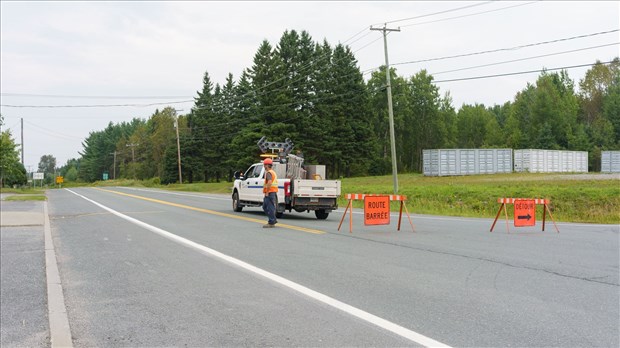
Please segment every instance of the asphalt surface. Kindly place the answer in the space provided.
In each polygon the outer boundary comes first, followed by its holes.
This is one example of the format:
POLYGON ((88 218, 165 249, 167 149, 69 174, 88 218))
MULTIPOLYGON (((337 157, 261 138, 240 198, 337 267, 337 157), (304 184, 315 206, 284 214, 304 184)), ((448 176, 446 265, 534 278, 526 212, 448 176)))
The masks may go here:
MULTIPOLYGON (((74 346, 330 346, 419 346, 416 342, 289 287, 200 248, 208 248, 444 344, 461 347, 619 347, 619 225, 558 224, 558 234, 549 220, 544 233, 540 226, 507 230, 503 219, 490 234, 490 219, 467 219, 412 215, 416 232, 412 232, 406 219, 397 233, 395 215, 390 226, 364 226, 358 210, 353 215, 353 233, 348 233, 348 215, 341 230, 337 231, 343 209, 320 222, 312 214, 286 213, 276 229, 262 229, 266 218, 258 208, 233 214, 228 196, 178 193, 122 188, 97 189, 85 188, 71 190, 48 191, 51 226, 74 346), (136 220, 130 222, 94 203, 102 205, 136 220), (198 247, 184 245, 173 238, 193 241, 198 247)), ((3 314, 5 319, 5 269, 3 252, 3 314)), ((6 340, 4 319, 2 347, 21 344, 6 340)), ((3 230, 3 251, 5 247, 5 226, 3 230)))
POLYGON ((47 303, 43 225, 43 202, 22 201, 9 202, 1 201, 0 250, 0 347, 48 347, 50 343, 47 303))

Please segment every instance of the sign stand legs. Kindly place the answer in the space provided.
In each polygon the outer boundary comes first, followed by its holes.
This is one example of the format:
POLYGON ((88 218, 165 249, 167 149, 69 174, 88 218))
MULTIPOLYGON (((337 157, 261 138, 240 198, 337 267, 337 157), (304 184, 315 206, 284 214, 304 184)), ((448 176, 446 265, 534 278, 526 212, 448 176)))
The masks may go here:
POLYGON ((506 204, 504 204, 504 211, 506 219, 507 233, 509 233, 509 224, 508 220, 507 209, 506 204))
POLYGON ((350 233, 352 233, 352 200, 349 200, 349 201, 342 217, 339 225, 338 230, 339 231, 348 211, 350 210, 350 233))
POLYGON ((349 207, 350 207, 349 212, 349 221, 350 219, 349 224, 350 225, 349 228, 351 234, 352 232, 352 200, 350 200, 349 207))
POLYGON ((412 231, 415 232, 415 229, 410 216, 408 210, 404 201, 401 201, 399 216, 398 226, 397 230, 400 231, 401 222, 402 216, 402 212, 404 206, 405 210, 405 211, 409 221, 412 228, 412 231))
MULTIPOLYGON (((494 221, 491 227, 490 232, 492 232, 496 224, 498 218, 503 208, 505 209, 505 203, 502 203, 497 213, 494 221)), ((506 218, 507 220, 507 217, 506 218)))
POLYGON ((545 212, 548 212, 550 217, 551 217, 552 221, 557 232, 558 234, 559 232, 559 230, 555 222, 549 209, 547 204, 544 204, 543 215, 543 222, 542 231, 544 231, 545 225, 545 212))

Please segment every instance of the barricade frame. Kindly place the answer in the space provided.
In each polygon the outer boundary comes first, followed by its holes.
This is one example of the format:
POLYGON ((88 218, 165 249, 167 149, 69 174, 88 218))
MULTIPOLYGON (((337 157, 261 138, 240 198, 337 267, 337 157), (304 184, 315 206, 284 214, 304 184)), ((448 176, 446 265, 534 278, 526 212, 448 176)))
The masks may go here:
POLYGON ((536 205, 543 205, 543 213, 542 230, 544 233, 545 227, 546 217, 546 213, 548 213, 558 234, 560 232, 554 220, 548 205, 551 201, 547 199, 519 198, 498 198, 498 203, 501 204, 497 214, 489 232, 493 232, 495 226, 499 216, 503 208, 505 214, 506 220, 507 233, 510 233, 509 227, 509 223, 506 206, 509 204, 514 204, 518 200, 529 200, 534 201, 536 205))
POLYGON ((403 208, 404 208, 409 221, 413 232, 416 232, 407 208, 405 202, 407 198, 405 195, 399 195, 377 194, 347 194, 346 197, 348 201, 349 201, 339 224, 338 231, 340 231, 340 229, 348 211, 349 211, 349 232, 352 233, 352 202, 355 200, 364 200, 364 198, 368 196, 373 197, 390 197, 390 201, 401 201, 399 212, 398 224, 397 231, 400 231, 402 216, 403 208))

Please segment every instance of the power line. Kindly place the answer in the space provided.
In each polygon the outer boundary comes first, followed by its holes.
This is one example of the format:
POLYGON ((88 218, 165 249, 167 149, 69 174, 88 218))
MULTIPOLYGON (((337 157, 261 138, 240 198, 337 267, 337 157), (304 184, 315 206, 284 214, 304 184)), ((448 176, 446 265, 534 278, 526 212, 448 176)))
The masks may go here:
MULTIPOLYGON (((196 102, 195 98, 192 100, 143 104, 109 104, 87 105, 42 105, 38 106, 30 105, 22 105, 2 104, 1 106, 16 108, 84 108, 107 107, 146 107, 160 105, 181 104, 183 103, 196 102)), ((301 75, 301 78, 294 81, 289 81, 289 84, 279 89, 268 91, 258 94, 256 92, 262 90, 266 90, 266 88, 276 83, 287 79, 289 77, 285 76, 258 88, 254 89, 243 95, 233 97, 239 100, 245 97, 250 96, 257 97, 268 93, 272 93, 289 88, 292 84, 306 77, 301 75)), ((493 2, 489 1, 485 3, 471 5, 410 18, 391 21, 389 23, 424 17, 461 10, 467 8, 478 6, 493 2)), ((132 98, 130 97, 108 96, 72 96, 50 95, 38 95, 32 94, 29 96, 54 97, 92 98, 108 98, 112 99, 121 98, 132 98)), ((311 67, 315 64, 328 56, 328 54, 318 57, 316 61, 311 61, 306 65, 301 67, 298 72, 303 72, 311 67)), ((354 54, 380 40, 380 37, 352 52, 354 54)), ((28 96, 27 94, 7 93, 1 95, 10 96, 28 96)), ((366 28, 344 41, 346 42, 363 33, 366 28)), ((141 97, 135 99, 165 99, 162 97, 141 97)), ((183 96, 174 96, 169 99, 180 98, 183 96)), ((367 34, 354 41, 356 41, 368 35, 367 34)), ((214 107, 218 105, 210 105, 210 107, 214 107)))
POLYGON ((584 48, 565 51, 547 54, 511 60, 499 62, 480 65, 462 68, 432 73, 430 74, 434 76, 446 73, 455 72, 473 69, 478 68, 491 66, 504 64, 522 61, 551 56, 582 51, 610 46, 619 45, 620 43, 616 42, 617 43, 612 43, 603 45, 593 46, 584 48))
POLYGON ((191 98, 191 96, 119 96, 85 95, 65 95, 43 94, 12 93, 0 93, 0 95, 4 96, 19 97, 34 97, 57 98, 87 99, 178 99, 191 98))
MULTIPOLYGON (((160 105, 180 104, 183 103, 196 102, 196 99, 183 101, 141 104, 111 104, 89 105, 43 105, 39 106, 27 105, 16 105, 2 104, 1 106, 17 108, 80 108, 84 107, 88 108, 103 107, 146 107, 160 105)), ((156 97, 155 96, 145 97, 109 96, 73 96, 51 95, 32 95, 12 93, 2 93, 6 96, 30 96, 53 97, 90 98, 129 99, 163 99, 164 96, 156 97)), ((484 3, 475 4, 419 16, 395 20, 386 22, 391 23, 416 19, 465 9, 488 4, 494 1, 488 1, 484 3)), ((254 97, 289 88, 290 84, 285 86, 280 89, 274 90, 260 94, 256 94, 256 92, 265 89, 270 86, 287 78, 283 77, 251 91, 243 95, 234 97, 240 99, 253 94, 254 97)), ((538 1, 534 1, 529 3, 511 6, 503 8, 440 20, 441 21, 497 11, 530 4, 538 1)), ((368 29, 364 28, 342 43, 345 43, 351 40, 367 30, 368 29)), ((381 39, 379 38, 370 42, 352 53, 356 53, 381 39)), ((315 62, 311 62, 301 68, 300 72, 312 67, 315 62)), ((165 96, 169 99, 179 98, 184 98, 184 96, 165 96)), ((318 62, 329 55, 318 56, 318 62)), ((355 42, 368 35, 367 33, 353 42, 355 42)), ((299 80, 289 82, 291 84, 299 80)), ((218 106, 216 105, 209 105, 212 107, 218 106)), ((407 63, 397 63, 401 65, 407 63)), ((421 25, 426 23, 417 23, 421 25)))
POLYGON ((489 1, 482 3, 475 4, 461 7, 437 12, 433 13, 427 14, 411 17, 395 20, 380 23, 376 23, 372 26, 384 24, 389 24, 398 22, 411 20, 428 17, 441 14, 457 11, 469 8, 485 5, 486 5, 498 0, 493 0, 495 1, 489 1))
POLYGON ((612 30, 587 34, 552 40, 528 44, 504 48, 468 53, 442 57, 419 60, 397 63, 392 63, 392 65, 401 65, 418 63, 434 61, 450 59, 493 53, 504 51, 512 51, 524 48, 537 46, 560 42, 567 41, 600 35, 612 33, 620 31, 620 28, 612 30))
MULTIPOLYGON (((241 98, 245 97, 264 89, 276 83, 286 79, 288 77, 283 77, 251 91, 243 95, 235 97, 241 98)), ((466 8, 477 6, 483 4, 478 4, 476 5, 470 5, 453 9, 425 15, 423 16, 430 16, 438 14, 460 10, 466 8)), ((351 52, 356 53, 363 49, 380 40, 382 38, 380 37, 351 52)), ((306 65, 301 67, 298 72, 303 72, 307 69, 312 67, 316 62, 311 62, 306 65)), ((272 93, 279 90, 284 90, 292 85, 286 85, 280 89, 272 90, 271 91, 256 95, 257 96, 263 95, 267 93, 272 93)), ((365 28, 343 42, 345 43, 364 32, 368 28, 365 28)), ((329 56, 327 54, 318 57, 316 61, 320 61, 329 56)), ((366 34, 354 41, 355 42, 366 36, 366 34)), ((296 82, 300 80, 298 80, 289 82, 292 83, 296 82)), ((488 1, 487 3, 494 2, 492 1, 488 1)), ((305 76, 302 76, 301 79, 305 78, 305 76)))
POLYGON ((67 140, 71 140, 76 139, 83 140, 84 138, 68 135, 53 131, 43 127, 34 124, 26 120, 23 121, 32 127, 33 127, 35 131, 43 132, 54 137, 59 138, 63 138, 67 140))
POLYGON ((453 82, 471 80, 501 77, 517 75, 542 72, 551 71, 562 70, 576 68, 584 67, 593 66, 597 64, 610 64, 615 61, 606 61, 608 62, 585 64, 577 65, 561 67, 551 68, 546 68, 535 70, 516 72, 499 74, 479 76, 470 77, 453 79, 442 80, 432 81, 435 83, 453 82))
MULTIPOLYGON (((536 46, 571 40, 618 32, 619 29, 605 31, 587 34, 523 45, 484 51, 456 55, 412 61, 397 63, 392 63, 393 66, 457 58, 506 51, 511 51, 523 48, 536 46)), ((105 104, 83 105, 22 105, 2 104, 1 106, 17 108, 86 108, 109 107, 147 107, 151 106, 164 105, 188 103, 196 103, 195 99, 190 100, 161 102, 159 103, 137 104, 105 104)), ((258 97, 266 94, 285 90, 291 87, 292 84, 308 77, 304 75, 297 79, 289 81, 289 83, 283 87, 269 90, 259 93, 255 93, 287 78, 286 76, 272 82, 266 85, 252 90, 242 95, 234 96, 232 102, 238 101, 245 97, 258 97)), ((381 39, 381 36, 373 41, 351 53, 355 53, 381 39)), ((362 75, 380 69, 380 66, 362 71, 362 75)), ((301 68, 300 73, 312 66, 316 62, 311 62, 301 68)), ((224 102, 211 104, 207 107, 216 107, 224 105, 224 102)), ((153 96, 144 96, 140 98, 158 98, 153 96)), ((88 98, 97 96, 73 96, 78 97, 88 98)), ((112 96, 98 96, 105 99, 112 96)), ((319 57, 318 61, 327 56, 327 55, 319 57)), ((194 109, 202 109, 200 106, 194 109)), ((39 95, 42 96, 53 96, 51 95, 39 95)), ((331 62, 333 63, 338 62, 338 60, 331 62)), ((501 63, 491 63, 494 64, 503 64, 501 63)), ((462 68, 465 70, 470 68, 462 68)), ((36 97, 36 94, 31 95, 36 97)))
POLYGON ((465 15, 452 17, 441 19, 430 21, 405 25, 400 26, 405 27, 421 25, 435 23, 440 22, 457 19, 473 16, 483 14, 494 12, 505 10, 517 7, 530 5, 539 2, 543 0, 537 0, 535 1, 529 2, 527 3, 509 6, 497 9, 480 12, 473 13, 465 15))
MULTIPOLYGON (((366 32, 366 34, 353 41, 349 44, 349 46, 354 44, 356 42, 372 34, 371 32, 366 32)), ((367 30, 366 28, 365 31, 367 30)))
POLYGON ((184 100, 186 101, 166 102, 155 103, 143 104, 94 104, 72 105, 21 105, 1 104, 0 106, 16 108, 87 108, 110 107, 145 107, 162 105, 179 104, 191 102, 194 102, 194 100, 184 100))
MULTIPOLYGON (((348 39, 342 42, 343 45, 357 36, 365 32, 366 32, 367 28, 368 27, 364 27, 364 28, 354 35, 352 36, 348 39)), ((352 44, 360 39, 358 37, 358 39, 350 43, 352 44)), ((367 35, 365 35, 361 37, 365 37, 367 35)))

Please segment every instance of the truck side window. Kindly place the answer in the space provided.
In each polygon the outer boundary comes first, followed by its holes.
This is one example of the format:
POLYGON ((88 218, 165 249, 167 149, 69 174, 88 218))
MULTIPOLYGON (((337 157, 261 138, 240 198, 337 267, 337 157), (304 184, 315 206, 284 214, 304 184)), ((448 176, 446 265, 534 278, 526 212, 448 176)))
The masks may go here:
POLYGON ((258 165, 254 167, 254 171, 252 177, 258 178, 258 176, 259 178, 263 167, 261 166, 263 165, 258 165))
POLYGON ((247 168, 249 169, 245 172, 244 176, 245 178, 249 178, 253 177, 253 172, 255 167, 251 166, 253 167, 247 168))
POLYGON ((256 178, 260 177, 260 174, 262 169, 262 165, 256 165, 251 167, 246 171, 245 176, 247 178, 256 178))

